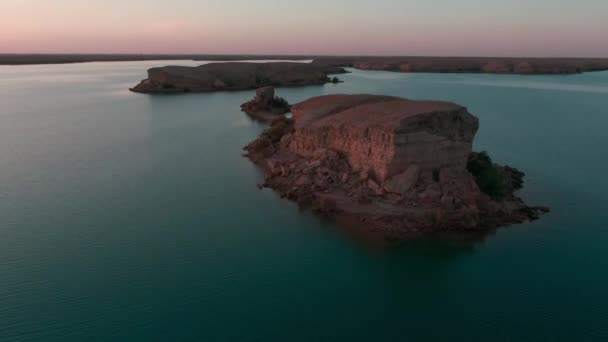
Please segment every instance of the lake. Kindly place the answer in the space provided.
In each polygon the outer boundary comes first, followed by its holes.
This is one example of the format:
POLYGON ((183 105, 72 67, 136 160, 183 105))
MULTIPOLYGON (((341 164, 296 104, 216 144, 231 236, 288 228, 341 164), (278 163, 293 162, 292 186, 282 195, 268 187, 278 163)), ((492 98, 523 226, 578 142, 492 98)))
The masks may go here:
POLYGON ((254 91, 158 96, 129 93, 128 89, 145 77, 147 68, 169 64, 194 65, 201 62, 155 61, 0 67, 0 341, 393 341, 397 340, 536 341, 608 341, 608 177, 604 174, 608 167, 608 72, 563 76, 535 76, 456 74, 405 74, 356 70, 340 77, 345 83, 276 90, 291 103, 319 95, 337 93, 366 93, 453 101, 463 105, 481 119, 474 149, 487 150, 496 162, 516 167, 527 173, 525 189, 520 193, 529 205, 548 205, 553 211, 537 222, 501 229, 477 241, 420 239, 388 246, 314 216, 268 190, 257 190, 263 175, 243 154, 242 148, 266 127, 240 112, 240 104, 253 97, 254 91))

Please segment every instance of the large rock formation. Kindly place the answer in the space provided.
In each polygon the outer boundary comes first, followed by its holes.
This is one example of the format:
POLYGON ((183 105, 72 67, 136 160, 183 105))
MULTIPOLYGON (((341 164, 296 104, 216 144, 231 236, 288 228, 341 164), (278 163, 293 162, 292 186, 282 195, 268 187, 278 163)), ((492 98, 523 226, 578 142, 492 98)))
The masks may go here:
POLYGON ((279 62, 265 63, 231 62, 227 63, 211 63, 196 67, 178 66, 170 66, 148 69, 148 78, 129 90, 144 93, 163 93, 204 92, 227 90, 239 90, 254 89, 266 86, 293 86, 320 85, 329 82, 328 74, 335 71, 335 67, 327 67, 304 63, 279 62))
POLYGON ((463 107, 452 103, 433 101, 413 101, 395 97, 364 95, 331 95, 311 99, 292 106, 293 120, 285 119, 277 120, 255 141, 246 147, 249 157, 265 169, 266 176, 264 185, 303 205, 309 205, 321 212, 350 223, 358 222, 395 236, 411 233, 444 231, 479 230, 535 219, 545 208, 529 208, 513 193, 522 186, 522 173, 512 168, 494 165, 487 155, 471 153, 471 145, 479 126, 478 120, 463 107))
POLYGON ((312 99, 295 105, 292 109, 297 129, 294 134, 290 149, 297 154, 304 156, 311 156, 320 148, 339 151, 345 155, 354 169, 368 172, 380 181, 404 171, 411 165, 417 165, 425 169, 438 169, 442 167, 452 167, 465 168, 471 149, 473 138, 478 128, 478 120, 462 107, 451 103, 430 101, 412 101, 393 97, 362 95, 332 95, 312 99))

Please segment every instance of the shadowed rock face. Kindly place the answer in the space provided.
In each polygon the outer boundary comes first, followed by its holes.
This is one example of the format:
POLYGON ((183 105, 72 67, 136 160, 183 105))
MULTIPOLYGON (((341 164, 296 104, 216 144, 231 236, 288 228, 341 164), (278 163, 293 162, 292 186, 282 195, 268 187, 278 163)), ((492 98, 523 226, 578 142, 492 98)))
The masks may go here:
POLYGON ((293 120, 283 118, 273 121, 272 126, 245 148, 250 158, 265 170, 265 183, 261 186, 274 189, 283 196, 331 217, 350 226, 354 224, 398 238, 414 234, 459 231, 484 231, 488 229, 536 219, 547 208, 529 207, 513 193, 523 185, 523 173, 513 168, 494 165, 486 154, 471 153, 472 142, 479 127, 478 120, 463 107, 452 103, 435 101, 413 101, 394 97, 366 95, 333 95, 314 98, 292 106, 293 120))
POLYGON ((333 95, 315 98, 293 106, 292 110, 297 128, 289 148, 298 155, 309 156, 320 148, 331 148, 344 154, 354 169, 368 172, 380 181, 405 171, 410 165, 417 165, 424 170, 431 170, 446 167, 464 168, 471 152, 472 142, 479 125, 477 118, 468 113, 465 108, 452 103, 433 101, 413 101, 392 97, 364 95, 333 95))
POLYGON ((287 62, 265 63, 229 62, 231 63, 213 63, 202 65, 198 67, 176 66, 170 66, 148 69, 148 78, 130 90, 135 92, 148 93, 163 93, 167 94, 189 92, 207 92, 227 90, 239 90, 254 89, 266 86, 294 86, 319 85, 329 82, 328 74, 330 70, 326 67, 303 63, 291 63, 287 62))

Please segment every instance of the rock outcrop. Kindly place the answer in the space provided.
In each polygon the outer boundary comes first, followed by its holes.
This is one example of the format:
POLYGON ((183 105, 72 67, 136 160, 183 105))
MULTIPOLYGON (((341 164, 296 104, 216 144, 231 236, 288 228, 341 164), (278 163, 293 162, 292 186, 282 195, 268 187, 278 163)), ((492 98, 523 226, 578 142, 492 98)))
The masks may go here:
POLYGON ((129 90, 136 92, 155 94, 166 94, 190 92, 207 92, 227 90, 241 90, 254 89, 267 86, 295 86, 318 85, 330 82, 328 74, 336 71, 336 67, 327 67, 306 63, 284 62, 258 63, 242 62, 229 62, 225 63, 211 63, 196 67, 178 66, 170 66, 148 69, 148 78, 129 90))
POLYGON ((350 163, 356 171, 363 170, 374 176, 377 180, 381 181, 406 170, 408 166, 415 164, 425 169, 438 169, 442 167, 452 167, 465 168, 471 149, 472 141, 479 126, 477 118, 468 113, 465 108, 451 103, 430 101, 412 101, 393 97, 362 95, 332 95, 307 100, 292 107, 296 128, 290 148, 293 152, 303 156, 311 156, 319 149, 332 149, 340 152, 347 156, 350 163))
POLYGON ((395 97, 364 95, 333 95, 314 98, 292 106, 293 119, 280 118, 256 140, 246 147, 248 157, 261 166, 266 174, 264 186, 276 190, 283 196, 349 224, 358 223, 395 237, 418 233, 446 231, 481 230, 536 219, 546 208, 530 208, 513 193, 523 185, 523 174, 515 169, 494 165, 487 155, 472 153, 471 148, 474 137, 479 127, 478 119, 461 106, 452 103, 435 101, 413 101, 395 97))
POLYGON ((289 112, 290 110, 290 105, 282 98, 275 96, 275 91, 274 87, 267 86, 269 87, 263 87, 256 90, 256 95, 254 99, 241 105, 241 110, 256 119, 264 121, 272 121, 280 116, 289 112))

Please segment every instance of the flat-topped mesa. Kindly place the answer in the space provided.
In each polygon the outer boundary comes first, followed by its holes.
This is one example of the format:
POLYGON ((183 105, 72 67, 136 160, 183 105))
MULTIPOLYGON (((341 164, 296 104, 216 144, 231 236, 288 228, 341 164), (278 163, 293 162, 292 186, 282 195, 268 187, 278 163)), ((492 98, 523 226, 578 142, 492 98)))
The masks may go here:
POLYGON ((513 168, 495 165, 487 155, 471 152, 472 143, 479 126, 478 119, 469 113, 466 108, 453 103, 436 101, 415 101, 389 96, 359 95, 331 95, 313 98, 292 106, 293 119, 277 119, 260 137, 245 148, 249 158, 261 166, 266 174, 264 186, 276 190, 283 196, 343 221, 364 223, 366 227, 385 232, 394 237, 423 232, 482 230, 537 219, 547 208, 529 207, 513 193, 522 187, 524 174, 513 168))
POLYGON ((207 92, 227 90, 241 90, 254 89, 266 86, 295 86, 320 85, 330 82, 328 76, 335 68, 316 65, 308 63, 282 62, 261 63, 243 62, 228 62, 224 63, 210 63, 196 67, 180 66, 169 66, 148 69, 148 78, 129 90, 137 92, 154 94, 158 93, 165 94, 191 92, 207 92))
POLYGON ((416 165, 423 170, 438 170, 445 166, 464 170, 471 152, 473 139, 479 127, 478 119, 467 112, 466 108, 452 103, 435 101, 413 101, 394 97, 366 95, 330 95, 307 100, 292 107, 296 127, 290 148, 293 152, 303 156, 311 156, 320 148, 329 148, 343 153, 356 171, 365 171, 381 182, 392 176, 402 173, 411 165, 416 165))

